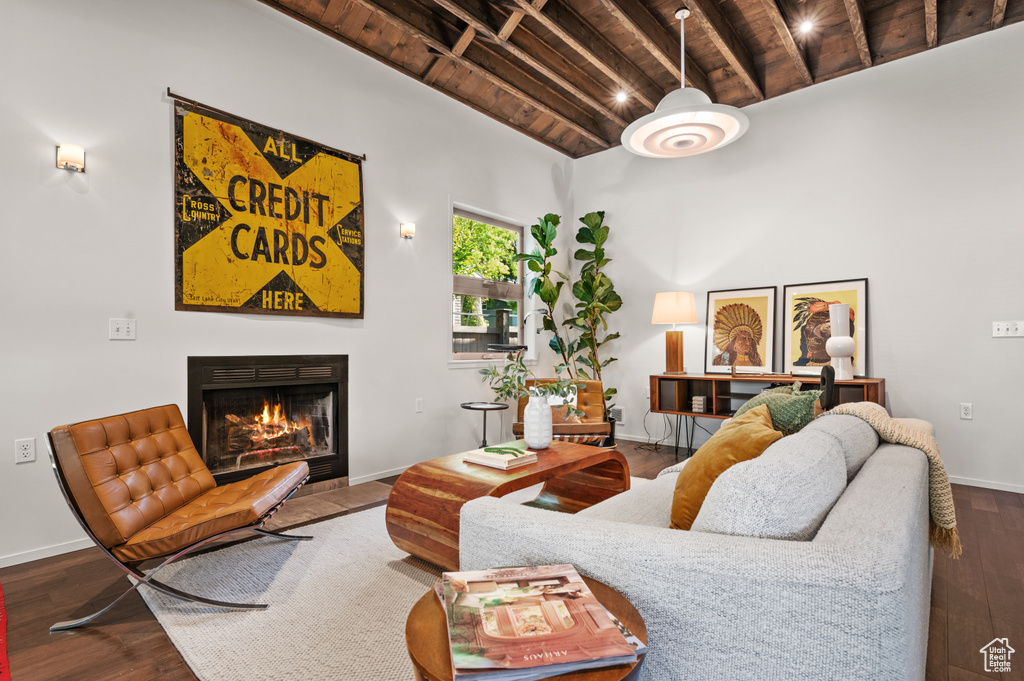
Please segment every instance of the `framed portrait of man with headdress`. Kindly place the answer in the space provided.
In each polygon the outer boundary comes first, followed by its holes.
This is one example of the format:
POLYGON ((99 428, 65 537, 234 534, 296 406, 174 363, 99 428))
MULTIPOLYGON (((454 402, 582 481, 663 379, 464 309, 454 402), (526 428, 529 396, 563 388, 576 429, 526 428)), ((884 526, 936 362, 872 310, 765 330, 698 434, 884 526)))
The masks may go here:
POLYGON ((777 286, 708 292, 707 308, 707 337, 705 357, 705 373, 732 373, 733 367, 740 371, 749 367, 749 371, 755 371, 759 368, 766 373, 774 372, 774 360, 775 310, 777 286))
POLYGON ((849 305, 849 326, 846 330, 855 341, 856 347, 853 357, 853 376, 859 377, 867 376, 867 278, 850 280, 790 285, 784 286, 784 305, 783 312, 786 325, 783 353, 784 371, 796 374, 820 374, 821 367, 830 363, 831 359, 826 350, 826 344, 832 333, 829 311, 829 306, 836 303, 849 305))

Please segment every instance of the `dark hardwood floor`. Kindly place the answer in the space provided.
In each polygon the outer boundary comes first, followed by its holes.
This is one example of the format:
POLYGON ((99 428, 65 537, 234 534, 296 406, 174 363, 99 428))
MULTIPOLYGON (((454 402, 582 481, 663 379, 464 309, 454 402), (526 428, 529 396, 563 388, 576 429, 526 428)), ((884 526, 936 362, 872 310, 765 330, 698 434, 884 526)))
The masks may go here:
MULTIPOLYGON (((88 549, 0 570, 0 579, 8 614, 8 647, 13 681, 44 681, 49 680, 104 681, 116 679, 176 681, 196 679, 137 593, 132 594, 94 624, 78 630, 49 634, 48 627, 56 621, 88 615, 109 603, 126 588, 126 579, 97 549, 88 549)), ((928 681, 967 681, 987 678, 1024 679, 1024 495, 953 485, 964 555, 955 561, 936 555, 932 592, 927 674, 928 681), (985 674, 979 649, 995 637, 1006 638, 1018 652, 1012 657, 1013 673, 985 674)), ((316 493, 290 500, 271 523, 275 529, 293 527, 384 504, 392 479, 316 493)), ((670 446, 653 453, 625 440, 617 446, 627 456, 633 476, 652 478, 675 459, 670 446)))

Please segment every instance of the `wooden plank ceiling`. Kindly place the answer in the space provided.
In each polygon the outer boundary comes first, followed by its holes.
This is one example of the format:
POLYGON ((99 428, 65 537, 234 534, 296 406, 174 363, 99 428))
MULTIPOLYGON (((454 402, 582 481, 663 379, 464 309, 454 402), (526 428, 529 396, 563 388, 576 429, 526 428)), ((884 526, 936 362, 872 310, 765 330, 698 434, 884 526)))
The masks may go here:
POLYGON ((1024 19, 1024 0, 259 0, 265 4, 344 43, 575 159, 618 145, 621 132, 633 120, 652 111, 664 95, 680 86, 679 22, 673 15, 683 5, 692 12, 686 24, 686 85, 702 89, 716 102, 741 107, 1024 19), (803 35, 798 28, 804 20, 814 23, 812 32, 803 35), (624 103, 615 98, 619 92, 627 94, 624 103))

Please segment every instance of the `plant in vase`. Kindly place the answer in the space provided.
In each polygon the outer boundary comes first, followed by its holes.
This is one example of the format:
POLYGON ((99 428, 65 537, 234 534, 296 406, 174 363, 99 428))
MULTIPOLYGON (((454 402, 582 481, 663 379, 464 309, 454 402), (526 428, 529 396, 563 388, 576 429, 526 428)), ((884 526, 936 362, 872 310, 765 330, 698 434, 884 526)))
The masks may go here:
POLYGON ((530 449, 544 449, 551 443, 553 436, 553 429, 550 398, 555 397, 561 398, 568 414, 583 415, 570 403, 578 387, 577 382, 570 378, 562 378, 563 366, 556 367, 556 379, 538 381, 527 387, 526 382, 533 374, 525 364, 522 350, 507 356, 505 365, 500 368, 493 366, 480 370, 484 381, 490 385, 499 401, 520 399, 528 396, 529 400, 523 412, 524 439, 530 449))

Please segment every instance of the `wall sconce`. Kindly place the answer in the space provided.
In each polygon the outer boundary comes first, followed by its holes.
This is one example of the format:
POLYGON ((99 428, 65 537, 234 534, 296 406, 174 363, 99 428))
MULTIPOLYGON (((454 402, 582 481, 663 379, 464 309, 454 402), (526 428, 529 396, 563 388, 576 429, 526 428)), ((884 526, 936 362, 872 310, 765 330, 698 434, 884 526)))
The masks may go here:
POLYGON ((402 238, 407 239, 411 239, 415 236, 416 232, 416 227, 415 223, 400 223, 400 234, 402 238))
POLYGON ((84 173, 85 165, 85 152, 84 148, 78 145, 68 144, 61 144, 56 147, 57 153, 56 167, 60 169, 71 170, 84 173))

